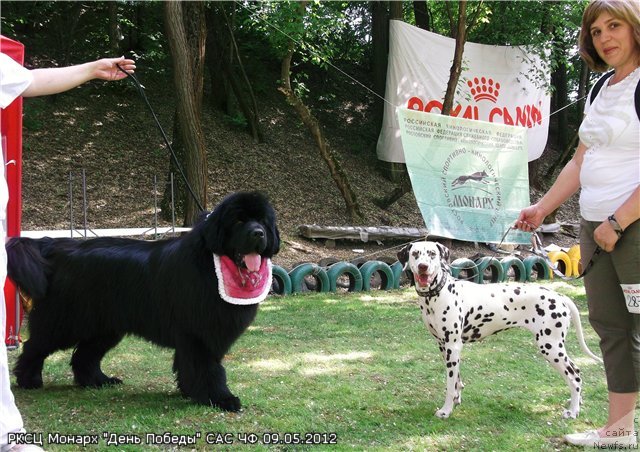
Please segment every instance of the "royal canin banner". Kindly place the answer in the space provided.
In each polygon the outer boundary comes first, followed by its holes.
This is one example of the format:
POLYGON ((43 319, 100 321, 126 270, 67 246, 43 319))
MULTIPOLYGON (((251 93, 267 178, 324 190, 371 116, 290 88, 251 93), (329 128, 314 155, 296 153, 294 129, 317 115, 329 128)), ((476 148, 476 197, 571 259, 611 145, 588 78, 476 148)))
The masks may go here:
MULTIPOLYGON (((543 61, 535 55, 527 53, 520 47, 491 46, 467 42, 464 49, 461 75, 455 94, 451 116, 522 127, 527 127, 528 161, 535 160, 541 155, 547 143, 550 106, 550 98, 543 85, 548 84, 548 80, 540 80, 540 74, 548 74, 543 61)), ((404 108, 437 114, 441 113, 455 48, 455 40, 429 32, 394 19, 390 24, 390 44, 383 126, 377 144, 377 155, 381 161, 405 163, 400 134, 397 109, 404 108)))

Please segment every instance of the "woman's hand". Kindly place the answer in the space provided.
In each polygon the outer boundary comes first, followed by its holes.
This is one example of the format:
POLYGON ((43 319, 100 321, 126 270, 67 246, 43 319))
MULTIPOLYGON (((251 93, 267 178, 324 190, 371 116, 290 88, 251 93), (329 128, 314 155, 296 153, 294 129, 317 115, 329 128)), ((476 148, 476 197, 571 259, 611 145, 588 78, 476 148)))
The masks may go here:
POLYGON ((514 225, 515 228, 526 232, 532 232, 536 230, 542 223, 547 214, 543 210, 537 203, 526 208, 521 211, 519 216, 514 225))
POLYGON ((109 81, 120 80, 126 77, 128 73, 133 73, 136 67, 134 60, 124 58, 123 56, 119 58, 103 58, 92 63, 93 67, 93 78, 95 78, 109 81), (116 66, 118 65, 126 72, 123 72, 116 66))
POLYGON ((595 229, 594 234, 594 240, 599 247, 606 252, 610 252, 614 249, 616 244, 619 239, 618 235, 608 220, 605 220, 595 229))

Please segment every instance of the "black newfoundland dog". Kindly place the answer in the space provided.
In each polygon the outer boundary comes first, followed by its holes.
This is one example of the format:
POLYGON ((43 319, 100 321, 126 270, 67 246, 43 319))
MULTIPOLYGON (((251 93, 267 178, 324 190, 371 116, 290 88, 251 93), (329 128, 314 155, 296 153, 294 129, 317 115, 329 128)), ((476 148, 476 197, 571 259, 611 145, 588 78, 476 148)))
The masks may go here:
POLYGON ((198 403, 215 406, 228 411, 238 411, 242 405, 228 388, 222 359, 234 342, 254 320, 259 302, 265 298, 271 286, 271 257, 278 252, 280 240, 273 208, 262 194, 255 192, 243 192, 230 195, 188 233, 178 238, 152 242, 133 239, 101 238, 86 240, 13 238, 7 245, 9 276, 33 302, 28 324, 30 334, 14 369, 18 385, 23 388, 38 388, 42 386, 43 361, 56 350, 74 348, 71 363, 76 383, 84 387, 98 387, 122 382, 117 378, 102 373, 100 363, 106 352, 117 345, 126 334, 133 334, 147 339, 161 346, 175 349, 173 368, 179 389, 183 395, 198 403))

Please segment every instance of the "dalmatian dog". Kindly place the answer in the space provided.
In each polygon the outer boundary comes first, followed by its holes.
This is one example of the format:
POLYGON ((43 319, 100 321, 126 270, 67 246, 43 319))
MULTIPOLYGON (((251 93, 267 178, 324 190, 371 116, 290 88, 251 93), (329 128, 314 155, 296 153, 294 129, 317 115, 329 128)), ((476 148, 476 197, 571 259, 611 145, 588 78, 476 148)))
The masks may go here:
POLYGON ((461 404, 461 392, 464 387, 460 378, 460 361, 463 344, 478 341, 497 332, 516 327, 526 328, 534 334, 540 353, 563 377, 570 388, 571 398, 569 408, 564 411, 563 418, 577 418, 580 408, 582 382, 579 369, 569 357, 565 348, 565 341, 570 322, 574 323, 577 338, 583 351, 598 363, 603 361, 589 350, 584 339, 578 310, 572 300, 556 292, 535 284, 478 284, 453 278, 448 270, 449 250, 439 243, 426 241, 406 245, 398 254, 398 258, 415 286, 424 323, 437 341, 445 361, 447 372, 447 387, 444 405, 435 413, 438 418, 449 418, 455 405, 461 404))

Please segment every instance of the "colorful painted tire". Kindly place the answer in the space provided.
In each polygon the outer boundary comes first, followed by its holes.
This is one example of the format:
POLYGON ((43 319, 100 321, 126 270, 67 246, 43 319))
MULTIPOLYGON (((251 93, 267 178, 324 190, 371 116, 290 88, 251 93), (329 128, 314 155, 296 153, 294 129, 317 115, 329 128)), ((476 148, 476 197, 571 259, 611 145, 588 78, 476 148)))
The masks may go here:
POLYGON ((394 283, 393 288, 395 289, 399 289, 404 272, 403 269, 403 265, 398 261, 397 261, 391 265, 391 269, 393 273, 394 279, 394 283))
POLYGON ((502 266, 500 262, 496 257, 486 256, 476 259, 477 269, 479 276, 479 280, 484 283, 486 281, 492 283, 498 283, 504 281, 504 271, 502 266), (489 272, 489 279, 485 279, 485 272, 489 272))
POLYGON ((576 277, 580 275, 582 271, 580 248, 579 244, 571 246, 567 253, 571 261, 572 267, 572 276, 576 276, 576 277))
MULTIPOLYGON (((548 253, 548 257, 551 262, 556 265, 556 269, 561 273, 567 277, 570 277, 573 271, 573 266, 570 258, 566 252, 562 251, 553 251, 548 253)), ((550 278, 553 278, 555 276, 552 267, 550 270, 550 278)))
POLYGON ((380 276, 381 280, 380 290, 389 290, 393 288, 395 283, 395 279, 392 271, 388 264, 380 261, 368 261, 361 266, 359 270, 362 276, 363 284, 363 290, 366 291, 371 290, 371 279, 377 272, 380 276))
POLYGON ((338 262, 331 265, 327 272, 329 283, 329 290, 334 293, 337 289, 337 281, 341 276, 346 275, 349 279, 349 286, 348 291, 353 292, 362 291, 363 282, 362 275, 356 265, 346 262, 338 262))
POLYGON ((481 282, 480 281, 480 273, 479 275, 477 264, 473 261, 467 258, 458 258, 450 264, 452 276, 457 279, 466 280, 477 283, 481 282), (464 277, 460 275, 464 273, 464 277))
POLYGON ((537 275, 537 280, 550 278, 550 270, 546 260, 539 256, 527 256, 523 261, 523 262, 527 276, 527 281, 533 281, 533 272, 535 271, 537 275))
POLYGON ((302 285, 306 277, 312 277, 317 282, 315 291, 320 292, 328 292, 330 286, 328 277, 326 271, 316 264, 310 263, 304 263, 297 266, 288 273, 291 280, 292 289, 292 293, 303 292, 302 285))
POLYGON ((527 273, 523 261, 517 257, 513 256, 504 257, 500 262, 503 268, 505 281, 509 279, 509 274, 512 269, 514 276, 514 281, 521 282, 525 282, 527 279, 527 273))
POLYGON ((291 279, 289 275, 284 268, 277 265, 272 265, 272 293, 279 295, 290 295, 292 287, 291 279))

